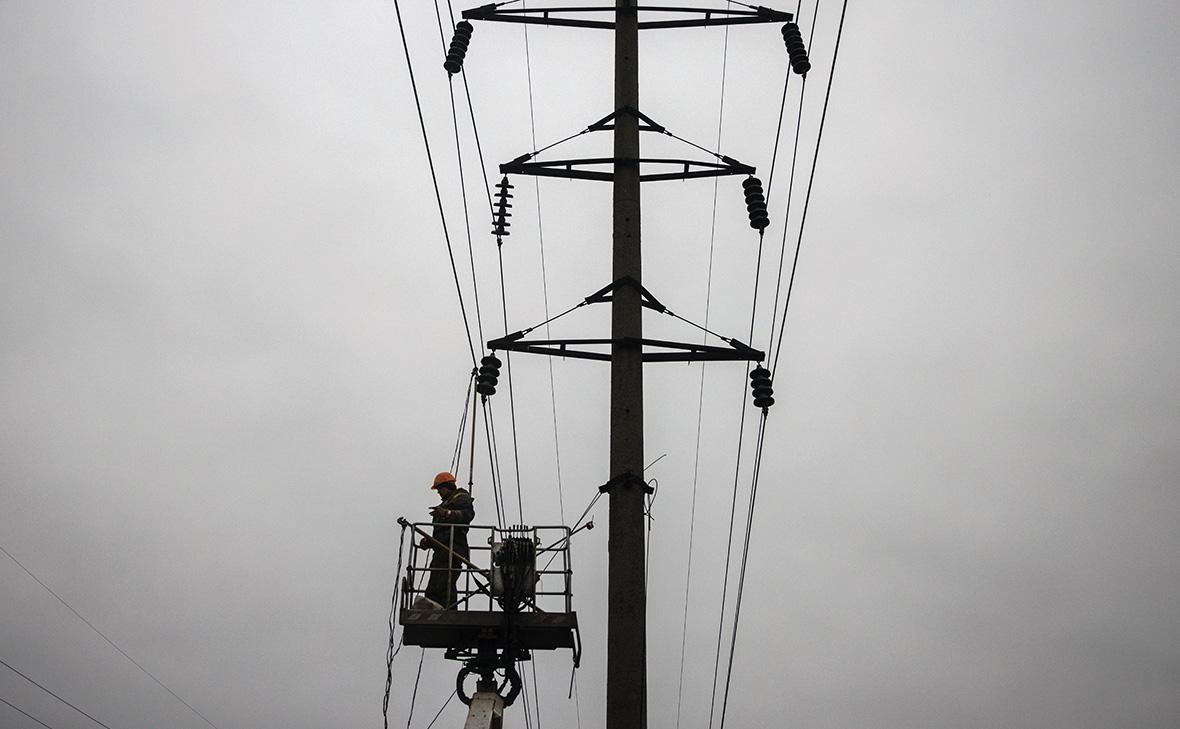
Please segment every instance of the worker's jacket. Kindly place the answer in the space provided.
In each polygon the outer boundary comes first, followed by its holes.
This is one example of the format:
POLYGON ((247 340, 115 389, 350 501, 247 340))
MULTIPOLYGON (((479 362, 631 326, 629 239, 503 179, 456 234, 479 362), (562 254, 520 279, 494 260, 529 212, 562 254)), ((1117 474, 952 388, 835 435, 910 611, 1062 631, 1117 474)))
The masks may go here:
POLYGON ((444 544, 449 545, 453 542, 456 546, 467 547, 467 526, 458 526, 471 523, 475 515, 473 504, 473 497, 465 489, 457 488, 446 500, 433 510, 433 537, 444 544))

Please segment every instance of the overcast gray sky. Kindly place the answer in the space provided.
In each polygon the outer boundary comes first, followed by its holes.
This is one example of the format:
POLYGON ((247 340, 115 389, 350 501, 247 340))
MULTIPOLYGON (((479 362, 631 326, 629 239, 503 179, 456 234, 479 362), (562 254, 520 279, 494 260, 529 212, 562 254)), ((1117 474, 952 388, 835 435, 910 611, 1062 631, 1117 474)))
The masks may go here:
MULTIPOLYGON (((727 722, 732 726, 1167 729, 1180 725, 1180 395, 1175 376, 1180 351, 1177 6, 1171 2, 850 2, 770 416, 727 722)), ((425 519, 431 475, 449 463, 470 363, 392 6, 381 2, 4 2, 0 9, 0 544, 220 729, 378 726, 399 514, 425 519)), ((699 467, 695 447, 700 366, 654 365, 647 369, 646 446, 659 487, 651 539, 649 686, 652 727, 675 726, 693 473, 697 500, 681 726, 706 727, 740 408, 749 408, 741 364, 716 364, 706 369, 699 467)), ((0 554, 0 656, 116 729, 206 727, 0 554)), ((548 361, 519 355, 513 371, 526 521, 573 520, 607 476, 607 367, 595 362, 552 361, 561 465, 559 499, 548 361)), ((609 186, 595 182, 541 181, 544 279, 533 181, 517 180, 514 232, 503 247, 510 330, 569 306, 609 282, 609 186)), ((704 322, 714 184, 693 181, 644 186, 645 285, 675 312, 704 322)), ((711 148, 717 137, 723 30, 645 31, 642 52, 642 110, 680 135, 711 148)), ((535 27, 528 35, 538 147, 611 112, 611 39, 606 32, 535 27)), ((731 30, 720 150, 768 174, 786 59, 777 27, 731 30)), ((488 169, 532 149, 522 28, 477 25, 466 67, 488 169)), ((473 329, 475 322, 447 89, 433 5, 407 0, 403 10, 473 329)), ((709 328, 744 339, 748 331, 758 240, 746 224, 737 180, 719 184, 709 328)), ((578 682, 582 726, 603 726, 606 529, 575 538, 575 589, 587 649, 578 682)), ((462 130, 484 339, 502 334, 498 275, 470 133, 462 130)), ((809 161, 840 5, 829 0, 801 11, 804 35, 816 27, 800 157, 809 161)), ((779 151, 753 344, 767 346, 790 156, 779 151)), ((566 653, 538 657, 541 725, 577 727, 566 653)), ((4 668, 0 695, 58 729, 92 726, 4 668)), ((428 654, 413 726, 423 728, 451 690, 456 665, 428 654)), ((405 648, 396 662, 392 719, 404 724, 418 652, 405 648)), ((604 335, 606 313, 585 308, 553 324, 555 336, 604 335)), ((510 464, 506 390, 494 397, 501 457, 510 464)), ((493 521, 487 467, 475 472, 479 521, 493 521)), ((610 137, 591 134, 567 145, 571 153, 609 153, 610 137)), ((650 331, 692 341, 694 329, 650 318, 650 331)), ((798 85, 791 86, 783 145, 789 150, 798 85)), ((36 724, 0 705, 0 727, 36 724)), ((463 711, 454 701, 437 726, 459 726, 463 711)), ((746 501, 750 463, 742 462, 738 504, 746 501)))

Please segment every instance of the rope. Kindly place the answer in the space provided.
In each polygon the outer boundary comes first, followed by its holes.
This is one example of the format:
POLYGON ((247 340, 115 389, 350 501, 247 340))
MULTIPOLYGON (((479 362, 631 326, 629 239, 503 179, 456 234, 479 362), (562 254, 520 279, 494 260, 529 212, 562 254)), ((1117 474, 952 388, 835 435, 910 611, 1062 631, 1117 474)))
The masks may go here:
POLYGON ((847 7, 847 0, 844 0, 838 27, 829 77, 825 95, 813 158, 796 245, 795 253, 790 275, 773 363, 772 370, 776 369, 781 349, 787 314, 794 283, 804 230, 815 174, 826 116, 830 99, 830 95, 847 7))
POLYGON ((403 526, 399 535, 399 544, 397 566, 395 573, 395 585, 388 618, 389 630, 389 638, 386 659, 387 672, 382 709, 385 729, 388 729, 388 709, 393 678, 392 669, 393 662, 401 648, 402 643, 399 639, 396 644, 394 639, 396 628, 396 609, 399 602, 402 566, 404 557, 405 535, 406 526, 403 526))
POLYGON ((214 724, 166 685, 158 678, 144 667, 82 615, 10 553, 4 547, 0 546, 0 550, 29 576, 107 643, 173 697, 214 729, 218 729, 214 724))
POLYGON ((431 152, 422 109, 405 32, 404 24, 400 10, 399 0, 393 0, 394 7, 412 89, 434 190, 444 237, 458 297, 466 337, 473 366, 476 362, 477 358, 473 343, 459 276, 448 229, 436 170, 431 152))

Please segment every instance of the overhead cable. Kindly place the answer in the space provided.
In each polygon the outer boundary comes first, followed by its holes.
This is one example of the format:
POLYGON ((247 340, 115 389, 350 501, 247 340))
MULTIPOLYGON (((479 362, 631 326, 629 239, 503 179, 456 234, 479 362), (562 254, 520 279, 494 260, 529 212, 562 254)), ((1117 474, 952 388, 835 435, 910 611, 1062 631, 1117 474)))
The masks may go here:
POLYGON ((33 721, 47 729, 55 729, 48 724, 38 719, 0 696, 0 701, 11 708, 33 721))
POLYGON ((457 689, 453 689, 451 693, 427 726, 426 729, 431 729, 450 702, 457 694, 457 689))
POLYGON ((58 694, 28 676, 2 659, 0 659, 0 664, 8 668, 19 676, 67 706, 98 724, 106 729, 111 729, 111 727, 62 697, 58 694))
POLYGON ((430 171, 445 242, 456 288, 466 337, 473 366, 478 358, 473 342, 461 285, 448 228, 436 171, 430 146, 419 95, 414 74, 403 21, 401 13, 399 0, 393 0, 394 7, 404 51, 408 73, 413 93, 423 141, 430 171))
MULTIPOLYGON (((783 217, 779 264, 775 279, 776 283, 767 347, 768 351, 772 350, 775 340, 775 327, 778 317, 778 310, 783 280, 783 271, 792 204, 794 197, 793 188, 796 177, 796 173, 805 99, 807 78, 803 75, 799 98, 788 184, 787 200, 783 217)), ((809 38, 808 45, 813 45, 819 10, 820 0, 816 0, 812 14, 813 18, 809 38)), ((796 9, 796 17, 800 16, 801 0, 796 9)))
MULTIPOLYGON (((550 390, 551 411, 554 441, 556 477, 560 520, 564 525, 564 502, 561 469, 560 446, 556 403, 554 370, 552 357, 547 359, 550 390)), ((537 224, 544 312, 547 319, 549 318, 549 305, 547 283, 547 270, 544 245, 541 198, 539 187, 539 177, 533 176, 537 212, 537 224)), ((528 29, 527 24, 523 26, 526 74, 529 103, 529 111, 531 146, 536 147, 536 135, 535 112, 528 29)), ((546 339, 551 338, 548 323, 545 323, 546 339)), ((577 134, 566 139, 572 139, 577 134)))
POLYGON ((793 287, 803 235, 815 174, 826 116, 828 108, 836 64, 848 2, 844 0, 842 8, 834 48, 830 72, 824 100, 809 179, 802 212, 796 248, 781 319, 779 332, 772 369, 775 369, 780 355, 787 314, 793 287))
MULTIPOLYGON (((694 456, 694 473, 691 494, 691 503, 690 528, 685 581, 685 603, 682 627, 681 657, 679 670, 676 723, 678 729, 680 724, 684 678, 684 657, 686 645, 688 610, 688 597, 691 585, 691 574, 695 520, 695 509, 699 468, 700 436, 703 408, 703 398, 706 367, 702 361, 701 367, 700 390, 698 399, 697 434, 694 456)), ((707 266, 705 313, 703 329, 707 330, 709 320, 711 300, 711 283, 714 258, 719 178, 714 178, 707 266)), ((717 122, 716 154, 720 154, 723 126, 727 70, 729 26, 725 26, 723 34, 723 46, 717 122)), ((716 678, 714 676, 714 691, 716 678)))
POLYGON ((107 636, 74 608, 7 550, 0 545, 0 552, 2 552, 51 595, 101 638, 154 682, 207 724, 214 729, 219 729, 212 722, 199 711, 192 706, 107 636))
POLYGON ((740 617, 746 572, 748 562, 754 513, 761 466, 767 419, 767 410, 763 409, 760 421, 755 454, 745 532, 737 586, 729 653, 719 727, 723 729, 726 717, 740 617))

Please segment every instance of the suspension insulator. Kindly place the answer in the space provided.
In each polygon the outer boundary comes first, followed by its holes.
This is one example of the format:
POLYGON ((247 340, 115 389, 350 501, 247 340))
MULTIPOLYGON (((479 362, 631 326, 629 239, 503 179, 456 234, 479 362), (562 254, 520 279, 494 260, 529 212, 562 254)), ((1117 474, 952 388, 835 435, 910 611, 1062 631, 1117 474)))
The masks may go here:
POLYGON ((452 76, 461 70, 473 31, 473 26, 467 21, 460 21, 455 27, 455 31, 446 56, 444 67, 452 76))
POLYGON ((769 225, 767 206, 760 180, 752 176, 745 179, 742 184, 744 189, 747 210, 751 227, 761 232, 769 225))
POLYGON ((513 206, 508 201, 514 197, 509 191, 515 187, 508 182, 506 174, 497 185, 496 199, 494 204, 493 225, 492 234, 499 239, 510 234, 508 230, 511 224, 507 220, 512 214, 507 210, 513 206))
POLYGON ((771 375, 770 371, 760 365, 750 372, 751 386, 755 406, 765 409, 774 404, 771 375))
POLYGON ((476 390, 480 395, 487 396, 495 395, 501 365, 501 361, 494 354, 482 357, 480 361, 481 363, 476 380, 476 390))
POLYGON ((805 77, 811 66, 798 24, 789 21, 782 28, 781 32, 787 49, 790 62, 795 73, 805 77))

